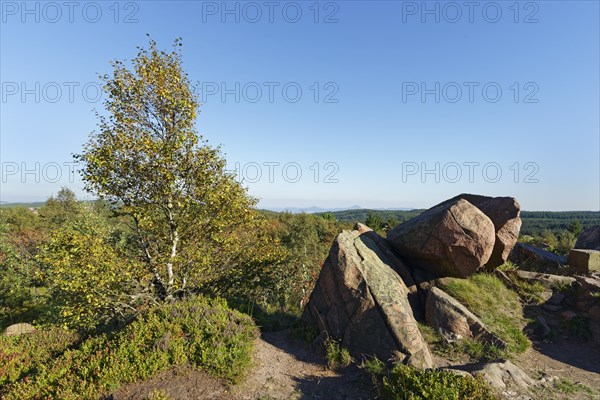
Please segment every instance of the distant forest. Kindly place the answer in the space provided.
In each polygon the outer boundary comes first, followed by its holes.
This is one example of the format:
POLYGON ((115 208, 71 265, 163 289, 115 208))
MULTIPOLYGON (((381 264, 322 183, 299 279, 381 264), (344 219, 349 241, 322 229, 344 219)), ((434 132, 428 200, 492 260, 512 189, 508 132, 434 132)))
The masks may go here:
MULTIPOLYGON (((545 231, 551 231, 555 232, 569 229, 570 224, 575 221, 579 221, 585 230, 594 225, 600 225, 600 212, 590 211, 574 211, 562 212, 540 211, 521 211, 521 217, 523 222, 521 230, 521 234, 526 235, 539 235, 545 231)), ((417 216, 422 213, 425 209, 405 210, 350 209, 352 210, 317 213, 315 215, 322 216, 333 215, 337 221, 356 223, 354 222, 360 222, 365 223, 370 214, 374 215, 378 214, 382 222, 387 222, 392 226, 405 222, 417 216)), ((27 207, 38 208, 45 204, 44 202, 36 202, 34 203, 10 203, 0 204, 0 208, 7 207, 27 207)), ((264 215, 274 217, 280 212, 265 210, 258 210, 264 215)))
MULTIPOLYGON (((568 229, 571 223, 575 221, 579 221, 585 230, 594 225, 600 225, 600 212, 586 211, 560 212, 536 211, 521 211, 522 222, 521 234, 530 235, 539 235, 545 231, 558 231, 568 229)), ((317 215, 332 214, 337 220, 351 222, 365 222, 370 213, 379 215, 383 221, 392 221, 401 223, 413 218, 425 210, 383 210, 361 209, 351 210, 339 211, 328 213, 320 213, 317 215)))

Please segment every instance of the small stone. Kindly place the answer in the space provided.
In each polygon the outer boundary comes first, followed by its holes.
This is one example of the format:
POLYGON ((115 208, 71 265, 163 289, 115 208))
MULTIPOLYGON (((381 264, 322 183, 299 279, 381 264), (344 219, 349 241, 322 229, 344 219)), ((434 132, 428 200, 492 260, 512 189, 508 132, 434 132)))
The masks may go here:
POLYGON ((560 305, 565 298, 565 296, 563 293, 559 292, 554 292, 551 296, 547 301, 548 304, 555 305, 560 305))
POLYGON ((4 330, 4 335, 7 336, 18 336, 35 332, 36 330, 33 326, 27 323, 17 323, 19 324, 15 324, 11 325, 4 330))

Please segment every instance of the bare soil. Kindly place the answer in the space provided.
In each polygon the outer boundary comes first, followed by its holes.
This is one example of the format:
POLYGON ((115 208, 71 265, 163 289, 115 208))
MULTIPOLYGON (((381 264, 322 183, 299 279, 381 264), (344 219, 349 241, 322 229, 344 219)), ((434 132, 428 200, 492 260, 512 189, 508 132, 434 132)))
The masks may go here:
POLYGON ((542 384, 534 393, 533 398, 538 399, 600 399, 600 346, 587 342, 570 339, 565 339, 552 342, 535 342, 533 347, 521 355, 517 362, 528 375, 535 379, 547 380, 554 377, 566 380, 574 384, 580 383, 592 389, 595 393, 591 394, 581 390, 575 393, 565 393, 555 390, 549 390, 553 385, 542 384))
POLYGON ((368 375, 355 365, 336 371, 329 370, 322 356, 318 355, 308 344, 290 336, 289 331, 262 333, 255 345, 254 360, 248 376, 238 385, 229 385, 202 372, 190 367, 178 367, 162 373, 149 380, 124 386, 113 393, 109 398, 116 400, 144 400, 154 390, 161 390, 175 400, 193 399, 242 400, 284 400, 324 399, 331 400, 351 400, 376 399, 377 397, 368 375))
MULTIPOLYGON (((142 400, 147 398, 152 391, 159 390, 167 394, 174 400, 200 399, 233 400, 304 400, 308 399, 347 400, 378 399, 377 394, 368 375, 355 365, 336 371, 329 370, 322 356, 305 342, 294 338, 286 331, 261 334, 255 345, 253 364, 244 380, 236 385, 230 385, 192 367, 181 366, 162 373, 146 381, 127 385, 114 392, 109 398, 116 400, 142 400)), ((553 343, 540 342, 514 360, 528 375, 541 383, 524 397, 522 391, 515 391, 515 399, 600 399, 600 347, 586 342, 565 340, 553 343), (595 395, 583 390, 572 393, 564 393, 555 389, 552 382, 557 379, 564 379, 573 384, 580 383, 592 389, 595 395)), ((457 364, 438 357, 434 361, 439 365, 457 364)))

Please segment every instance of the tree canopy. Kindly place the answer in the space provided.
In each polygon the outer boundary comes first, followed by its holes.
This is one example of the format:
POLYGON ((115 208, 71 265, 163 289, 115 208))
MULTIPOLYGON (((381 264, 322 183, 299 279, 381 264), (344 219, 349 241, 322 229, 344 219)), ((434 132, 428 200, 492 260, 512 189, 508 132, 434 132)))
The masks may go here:
POLYGON ((92 133, 81 154, 75 157, 83 163, 82 175, 87 190, 118 207, 118 212, 129 217, 136 235, 139 253, 147 271, 153 274, 152 285, 160 297, 166 297, 210 276, 218 263, 224 268, 234 261, 229 257, 235 244, 233 232, 256 218, 253 208, 255 201, 225 168, 225 161, 219 147, 211 147, 197 132, 196 125, 199 103, 195 90, 182 66, 181 41, 175 40, 173 51, 167 52, 158 49, 155 41, 150 41, 149 48, 141 48, 129 67, 122 61, 113 62, 113 74, 102 76, 107 99, 104 103, 106 114, 99 114, 99 130, 92 133))

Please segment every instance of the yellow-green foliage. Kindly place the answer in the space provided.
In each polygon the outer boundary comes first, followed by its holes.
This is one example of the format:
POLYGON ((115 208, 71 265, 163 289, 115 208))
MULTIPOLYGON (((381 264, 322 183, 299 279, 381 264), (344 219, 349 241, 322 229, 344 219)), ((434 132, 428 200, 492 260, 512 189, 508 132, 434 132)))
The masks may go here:
POLYGON ((226 170, 226 162, 218 147, 210 147, 196 130, 196 119, 200 104, 194 87, 183 68, 180 40, 176 40, 172 51, 160 51, 153 40, 147 48, 141 48, 129 65, 120 61, 114 61, 112 74, 102 76, 106 98, 104 105, 108 116, 100 115, 99 130, 91 135, 77 159, 82 162, 82 178, 88 191, 113 203, 120 204, 119 214, 129 217, 129 224, 134 227, 137 248, 147 272, 153 275, 152 286, 160 299, 169 298, 191 287, 198 287, 208 279, 214 279, 218 272, 236 264, 235 256, 240 253, 235 235, 241 229, 252 230, 248 224, 256 217, 252 209, 256 202, 236 179, 234 174, 226 170))
POLYGON ((40 278, 49 288, 52 294, 51 301, 59 310, 53 322, 59 322, 66 327, 84 330, 91 329, 104 322, 116 317, 122 317, 128 313, 134 312, 134 290, 143 287, 144 272, 139 263, 121 256, 109 241, 110 231, 108 224, 91 210, 87 210, 81 218, 53 231, 49 244, 43 247, 37 258, 44 267, 40 278))
POLYGON ((495 276, 488 274, 476 274, 466 279, 444 279, 441 283, 442 289, 455 298, 481 319, 494 333, 507 342, 509 351, 519 353, 525 351, 531 344, 522 331, 525 321, 523 317, 523 310, 518 295, 509 289, 495 276))
POLYGON ((375 358, 365 362, 364 367, 372 374, 378 385, 382 399, 397 400, 417 400, 424 399, 447 400, 493 400, 497 398, 492 390, 480 377, 469 377, 461 376, 451 372, 438 370, 420 370, 401 364, 395 364, 390 371, 384 363, 375 358))
POLYGON ((172 366, 189 363, 219 377, 234 381, 239 378, 250 363, 253 344, 258 331, 249 316, 229 309, 223 300, 208 300, 202 297, 193 297, 178 302, 161 305, 141 315, 133 322, 120 331, 90 337, 75 345, 72 337, 59 330, 14 338, 0 338, 0 354, 3 361, 0 388, 0 399, 93 399, 118 387, 123 384, 145 379, 172 366))
POLYGON ((36 287, 35 275, 38 267, 33 257, 38 250, 39 245, 45 241, 46 237, 45 232, 39 228, 40 222, 38 217, 28 209, 21 207, 0 209, 0 331, 10 324, 31 320, 37 317, 44 307, 46 300, 43 295, 43 291, 36 287))

